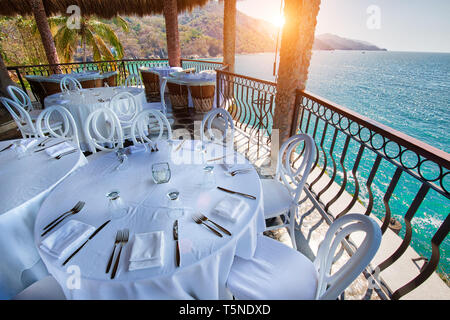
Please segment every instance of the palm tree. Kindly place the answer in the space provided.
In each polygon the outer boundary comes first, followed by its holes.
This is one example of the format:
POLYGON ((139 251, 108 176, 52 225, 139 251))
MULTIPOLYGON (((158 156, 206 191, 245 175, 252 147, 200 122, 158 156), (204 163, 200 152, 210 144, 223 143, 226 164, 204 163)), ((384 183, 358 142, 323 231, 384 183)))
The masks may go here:
MULTIPOLYGON (((82 17, 80 23, 80 28, 70 28, 67 22, 69 18, 64 16, 58 16, 49 18, 49 24, 52 30, 55 34, 54 37, 58 54, 64 62, 68 62, 72 61, 78 47, 81 46, 83 51, 83 62, 87 62, 87 51, 89 47, 92 52, 94 61, 120 59, 124 56, 123 46, 111 26, 93 17, 82 17)), ((128 23, 121 17, 117 16, 111 20, 113 24, 119 27, 127 33, 129 29, 128 23)))

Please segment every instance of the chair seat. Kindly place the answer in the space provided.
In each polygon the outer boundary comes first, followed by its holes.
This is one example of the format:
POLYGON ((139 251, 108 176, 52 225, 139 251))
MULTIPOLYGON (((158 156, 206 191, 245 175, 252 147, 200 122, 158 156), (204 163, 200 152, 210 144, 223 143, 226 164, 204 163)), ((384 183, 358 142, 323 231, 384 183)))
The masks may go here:
POLYGON ((293 200, 291 195, 286 187, 280 182, 273 179, 261 179, 262 187, 264 197, 264 214, 266 219, 276 217, 288 213, 292 204, 293 200))
POLYGON ((315 298, 317 288, 318 274, 312 262, 306 257, 299 252, 291 248, 280 242, 259 234, 257 241, 257 246, 255 254, 253 258, 249 260, 235 257, 227 282, 228 288, 237 299, 244 300, 310 300, 315 298))
POLYGON ((13 300, 66 300, 66 298, 61 287, 53 276, 48 276, 34 283, 30 286, 25 289, 13 298, 13 300))

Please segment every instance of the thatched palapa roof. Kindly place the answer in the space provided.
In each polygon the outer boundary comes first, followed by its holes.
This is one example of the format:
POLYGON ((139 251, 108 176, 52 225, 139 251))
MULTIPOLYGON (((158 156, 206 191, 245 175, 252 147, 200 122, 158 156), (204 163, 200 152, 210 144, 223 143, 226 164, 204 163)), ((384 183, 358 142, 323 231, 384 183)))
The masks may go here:
MULTIPOLYGON (((44 5, 47 16, 66 14, 68 6, 75 5, 80 7, 82 15, 95 15, 102 18, 109 19, 117 15, 128 16, 143 16, 163 13, 163 4, 164 0, 42 0, 44 5)), ((32 9, 30 4, 30 0, 0 0, 0 15, 8 16, 23 15, 32 15, 32 9)), ((189 11, 196 7, 205 4, 210 0, 177 0, 178 8, 179 12, 189 11)))

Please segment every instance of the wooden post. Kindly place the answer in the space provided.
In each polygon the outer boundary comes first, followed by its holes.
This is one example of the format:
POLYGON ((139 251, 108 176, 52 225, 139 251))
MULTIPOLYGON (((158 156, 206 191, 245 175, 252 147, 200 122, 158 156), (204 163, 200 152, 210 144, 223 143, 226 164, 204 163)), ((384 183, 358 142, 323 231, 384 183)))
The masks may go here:
POLYGON ((284 11, 285 23, 283 27, 280 50, 280 60, 278 73, 277 86, 276 105, 274 117, 274 129, 279 129, 280 145, 289 138, 291 134, 294 130, 293 126, 297 123, 297 119, 294 119, 295 114, 294 109, 297 89, 304 90, 306 85, 311 56, 311 52, 314 40, 315 29, 320 5, 320 0, 285 0, 284 11))
POLYGON ((228 65, 228 71, 234 73, 235 65, 236 29, 236 0, 224 0, 224 15, 223 38, 223 60, 224 64, 228 65))
POLYGON ((31 0, 31 4, 37 27, 39 31, 47 58, 49 64, 54 65, 51 70, 55 73, 62 73, 61 68, 57 65, 60 63, 54 41, 47 18, 44 6, 42 0, 31 0))
POLYGON ((10 85, 15 85, 15 84, 11 79, 4 63, 2 55, 0 53, 0 96, 4 96, 9 98, 9 95, 7 91, 7 87, 10 85))
POLYGON ((181 67, 181 54, 179 37, 178 24, 178 17, 177 0, 163 0, 163 6, 166 29, 166 36, 169 64, 172 67, 181 67))

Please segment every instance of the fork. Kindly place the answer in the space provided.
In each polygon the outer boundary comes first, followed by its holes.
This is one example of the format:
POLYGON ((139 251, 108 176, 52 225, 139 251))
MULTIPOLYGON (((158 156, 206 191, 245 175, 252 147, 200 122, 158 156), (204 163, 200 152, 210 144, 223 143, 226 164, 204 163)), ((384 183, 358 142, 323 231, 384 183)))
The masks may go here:
POLYGON ((242 173, 246 173, 252 170, 250 169, 239 169, 229 172, 226 171, 225 174, 229 176, 235 176, 237 174, 242 173))
POLYGON ((120 230, 118 230, 116 234, 116 236, 112 253, 108 262, 107 267, 105 273, 108 273, 110 269, 114 255, 117 244, 119 244, 120 243, 123 236, 122 235, 122 231, 120 230))
POLYGON ((71 213, 72 211, 81 210, 81 209, 84 205, 86 203, 82 201, 78 201, 74 207, 70 210, 65 212, 58 217, 52 221, 42 229, 45 230, 48 228, 58 220, 68 213, 71 213))
POLYGON ((50 139, 51 139, 51 137, 47 137, 47 138, 40 142, 37 146, 40 147, 44 146, 46 142, 50 139))
POLYGON ((75 149, 62 153, 55 157, 53 158, 58 160, 60 159, 64 156, 75 152, 78 150, 76 149, 75 149))
POLYGON ((202 221, 202 219, 197 216, 193 216, 192 219, 193 219, 195 223, 200 224, 202 224, 206 226, 207 227, 218 236, 221 237, 223 237, 222 234, 221 234, 213 228, 207 224, 202 221))
POLYGON ((72 215, 74 215, 81 211, 81 210, 84 206, 85 203, 83 201, 82 204, 80 204, 76 210, 72 210, 68 212, 65 213, 68 213, 61 218, 61 219, 56 222, 44 232, 40 235, 43 236, 53 229, 64 220, 68 217, 72 215))
POLYGON ((114 279, 118 266, 122 250, 123 246, 123 245, 127 243, 129 239, 129 231, 128 229, 124 229, 120 242, 120 247, 119 252, 114 265, 111 276, 111 279, 114 279))
POLYGON ((211 220, 202 214, 200 212, 198 218, 200 219, 204 222, 208 221, 212 223, 213 224, 222 231, 226 234, 230 236, 232 235, 229 231, 218 224, 211 220))

